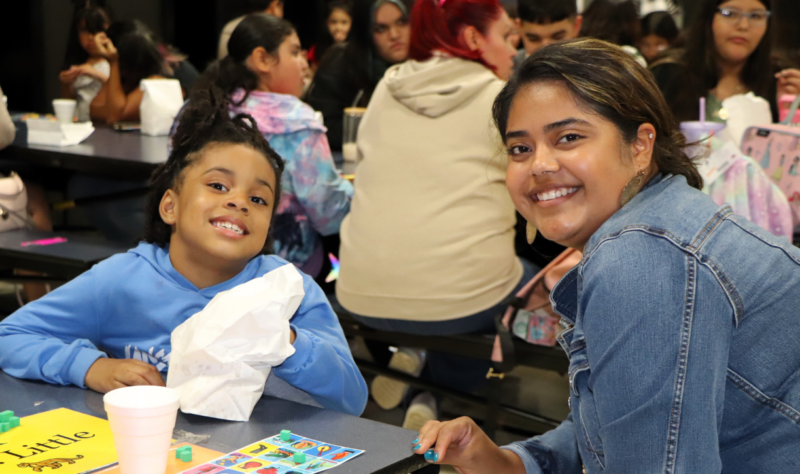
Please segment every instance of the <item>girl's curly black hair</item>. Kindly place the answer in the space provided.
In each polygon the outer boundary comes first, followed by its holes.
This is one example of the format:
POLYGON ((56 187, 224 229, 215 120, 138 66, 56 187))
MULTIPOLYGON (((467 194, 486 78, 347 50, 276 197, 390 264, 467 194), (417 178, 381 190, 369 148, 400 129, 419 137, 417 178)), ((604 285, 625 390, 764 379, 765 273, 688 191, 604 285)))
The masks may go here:
MULTIPOLYGON (((255 120, 248 114, 239 114, 231 117, 229 110, 230 103, 223 91, 214 86, 194 91, 188 104, 179 115, 180 122, 172 139, 173 148, 168 160, 154 171, 151 177, 151 188, 147 200, 145 230, 143 240, 164 247, 169 243, 173 228, 162 221, 159 209, 162 198, 169 189, 179 192, 183 181, 183 171, 194 164, 208 145, 225 144, 239 144, 248 146, 261 153, 269 163, 274 171, 276 180, 272 213, 273 219, 280 199, 280 186, 284 163, 280 156, 274 151, 258 129, 255 120)), ((270 231, 265 242, 262 253, 268 254, 273 252, 273 239, 270 231)))

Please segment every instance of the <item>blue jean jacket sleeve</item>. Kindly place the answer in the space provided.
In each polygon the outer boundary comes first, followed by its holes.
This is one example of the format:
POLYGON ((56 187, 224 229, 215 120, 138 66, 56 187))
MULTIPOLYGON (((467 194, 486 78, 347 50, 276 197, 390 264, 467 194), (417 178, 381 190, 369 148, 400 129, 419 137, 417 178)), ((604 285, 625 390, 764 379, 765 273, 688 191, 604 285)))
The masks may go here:
POLYGON ((291 321, 292 329, 296 332, 295 353, 281 365, 274 368, 274 374, 288 383, 306 392, 323 407, 357 416, 361 415, 366 405, 368 393, 366 384, 352 356, 338 320, 322 290, 309 276, 303 274, 305 296, 298 311, 291 321))
POLYGON ((83 388, 85 375, 91 365, 100 357, 106 357, 92 341, 99 341, 95 288, 95 270, 92 269, 41 299, 28 304, 0 323, 0 368, 10 375, 21 378, 41 380, 49 383, 65 385, 73 384, 83 388))
POLYGON ((576 443, 574 423, 571 415, 556 428, 544 434, 525 441, 510 444, 501 448, 510 450, 517 454, 522 460, 526 470, 526 474, 581 474, 581 462, 576 443))
POLYGON ((589 473, 589 463, 600 463, 608 473, 720 473, 722 468, 719 452, 719 435, 724 399, 730 340, 734 325, 733 309, 713 270, 713 262, 703 262, 668 239, 641 231, 628 231, 599 244, 584 261, 577 328, 582 324, 589 370, 575 376, 572 403, 578 437, 584 437, 593 449, 591 455, 582 452, 589 473))
POLYGON ((295 150, 295 158, 286 164, 292 167, 289 173, 295 195, 308 216, 314 228, 322 235, 329 235, 338 233, 342 221, 349 211, 353 193, 353 187, 351 183, 340 176, 335 168, 325 133, 317 130, 310 130, 298 133, 305 136, 295 150))

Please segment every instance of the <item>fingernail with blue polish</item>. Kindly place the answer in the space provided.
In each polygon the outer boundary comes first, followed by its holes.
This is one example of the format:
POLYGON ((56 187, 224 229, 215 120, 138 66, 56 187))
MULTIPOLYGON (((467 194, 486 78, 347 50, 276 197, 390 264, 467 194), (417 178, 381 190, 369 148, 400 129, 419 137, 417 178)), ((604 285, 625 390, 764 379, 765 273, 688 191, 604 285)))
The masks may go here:
POLYGON ((427 451, 424 455, 424 457, 427 461, 432 462, 437 462, 439 458, 439 456, 433 449, 427 451))
POLYGON ((413 450, 415 451, 420 449, 421 448, 421 444, 416 444, 418 445, 414 446, 413 450))
POLYGON ((418 438, 416 438, 416 439, 412 441, 412 445, 416 444, 418 443, 420 439, 418 438))

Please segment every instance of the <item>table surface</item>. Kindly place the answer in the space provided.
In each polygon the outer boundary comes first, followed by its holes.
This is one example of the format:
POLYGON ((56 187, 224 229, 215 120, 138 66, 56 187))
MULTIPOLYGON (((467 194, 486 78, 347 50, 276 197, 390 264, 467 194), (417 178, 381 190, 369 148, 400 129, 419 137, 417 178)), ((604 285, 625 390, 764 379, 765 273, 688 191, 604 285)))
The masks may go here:
MULTIPOLYGON (((120 132, 98 124, 93 134, 80 144, 66 147, 60 147, 26 144, 27 136, 24 131, 19 132, 15 143, 0 153, 0 158, 24 162, 43 167, 64 169, 115 178, 134 179, 148 178, 154 169, 168 158, 167 150, 168 140, 166 136, 154 137, 143 135, 138 131, 120 132)), ((344 174, 354 174, 357 163, 344 161, 342 152, 333 152, 333 158, 337 169, 344 174)))
POLYGON ((93 133, 84 141, 77 145, 60 147, 26 144, 26 134, 20 132, 13 145, 0 153, 0 157, 51 168, 60 168, 112 177, 133 179, 148 178, 157 165, 167 160, 167 151, 168 137, 164 136, 154 137, 143 135, 138 131, 119 132, 107 127, 98 125, 93 133))
MULTIPOLYGON (((405 429, 327 410, 276 398, 264 396, 257 404, 249 422, 234 422, 178 413, 176 428, 200 435, 206 434, 211 436, 210 440, 202 446, 225 453, 230 452, 288 429, 297 434, 326 442, 365 450, 364 454, 326 472, 333 474, 362 474, 366 473, 403 474, 428 466, 424 459, 411 451, 411 441, 416 437, 416 433, 405 429)), ((106 419, 101 394, 73 386, 55 386, 36 381, 20 380, 0 372, 0 411, 11 410, 18 416, 23 417, 58 408, 64 408, 106 419)))
POLYGON ((35 271, 43 271, 55 276, 71 278, 87 270, 96 263, 116 254, 125 252, 129 249, 130 245, 108 241, 104 239, 70 232, 59 232, 53 233, 32 229, 17 229, 0 233, 0 260, 4 266, 35 271), (35 241, 41 239, 49 239, 55 237, 66 237, 66 242, 44 245, 36 245, 22 246, 23 242, 35 241))

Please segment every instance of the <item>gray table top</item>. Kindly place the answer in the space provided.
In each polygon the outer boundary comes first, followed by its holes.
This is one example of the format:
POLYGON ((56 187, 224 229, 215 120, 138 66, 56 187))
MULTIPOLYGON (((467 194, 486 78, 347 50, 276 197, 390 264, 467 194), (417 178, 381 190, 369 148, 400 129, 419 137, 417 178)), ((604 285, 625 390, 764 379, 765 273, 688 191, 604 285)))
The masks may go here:
POLYGON ((68 232, 60 232, 54 233, 32 229, 17 229, 0 233, 0 260, 4 266, 29 270, 47 272, 52 276, 71 278, 89 269, 93 265, 113 255, 125 252, 129 249, 130 245, 108 241, 104 239, 68 232), (66 237, 66 242, 47 245, 34 245, 22 246, 22 243, 44 239, 49 239, 55 237, 66 237))
POLYGON ((27 144, 25 134, 20 132, 13 145, 3 152, 0 157, 31 163, 35 165, 53 168, 60 168, 112 177, 134 179, 147 178, 157 166, 167 160, 167 152, 168 136, 153 137, 144 135, 137 131, 119 132, 104 126, 98 126, 91 136, 78 145, 59 147, 27 144))
MULTIPOLYGON (((298 434, 330 443, 366 450, 364 454, 327 472, 334 474, 361 474, 368 473, 391 474, 405 474, 429 465, 423 458, 411 452, 411 443, 417 433, 401 428, 268 396, 264 396, 257 404, 249 422, 233 422, 180 413, 175 427, 195 434, 207 434, 211 436, 209 441, 204 447, 226 453, 278 433, 284 428, 298 434)), ((0 410, 13 410, 17 416, 22 417, 58 408, 65 408, 106 419, 101 394, 71 386, 55 386, 36 381, 21 380, 0 372, 0 410)))

